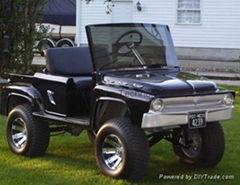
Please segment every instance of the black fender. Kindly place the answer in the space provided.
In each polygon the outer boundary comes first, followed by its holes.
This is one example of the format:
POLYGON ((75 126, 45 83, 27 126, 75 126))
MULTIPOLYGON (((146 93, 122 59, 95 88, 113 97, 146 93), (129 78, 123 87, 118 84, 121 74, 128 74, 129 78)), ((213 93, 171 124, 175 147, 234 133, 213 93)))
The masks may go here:
POLYGON ((11 109, 16 106, 20 104, 27 103, 31 104, 33 111, 43 111, 42 99, 41 94, 37 91, 36 87, 35 89, 32 85, 9 85, 4 87, 3 87, 1 95, 1 104, 0 113, 7 116, 11 109))
POLYGON ((150 95, 137 91, 133 89, 126 89, 118 87, 109 86, 103 85, 96 85, 94 89, 93 90, 93 96, 96 101, 94 102, 95 104, 93 110, 92 114, 91 112, 90 122, 93 127, 98 124, 108 120, 112 118, 117 117, 125 116, 129 117, 132 123, 136 125, 141 126, 141 123, 143 114, 149 110, 149 106, 150 102, 153 97, 150 95), (110 102, 114 102, 112 106, 106 108, 101 106, 101 102, 106 102, 105 104, 109 103, 110 102), (110 116, 105 116, 106 120, 101 118, 103 117, 99 113, 99 109, 101 113, 102 111, 104 114, 106 109, 110 116), (117 114, 113 110, 118 111, 123 109, 124 109, 126 110, 125 115, 117 114), (111 113, 114 112, 114 114, 111 113), (118 107, 121 106, 120 108, 118 107))
POLYGON ((90 122, 91 128, 93 128, 100 124, 101 124, 110 119, 115 117, 119 117, 126 116, 130 115, 130 110, 128 105, 123 99, 110 97, 105 96, 103 97, 97 98, 92 112, 90 118, 90 122), (117 108, 117 112, 116 110, 117 108))

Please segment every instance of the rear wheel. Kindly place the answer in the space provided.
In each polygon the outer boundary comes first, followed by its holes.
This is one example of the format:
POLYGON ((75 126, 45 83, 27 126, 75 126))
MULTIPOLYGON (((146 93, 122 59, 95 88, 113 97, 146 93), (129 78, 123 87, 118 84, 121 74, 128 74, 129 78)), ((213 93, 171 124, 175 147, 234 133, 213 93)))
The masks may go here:
POLYGON ((148 141, 143 131, 139 128, 131 124, 130 120, 125 118, 118 118, 107 121, 99 130, 95 142, 95 151, 96 155, 97 163, 100 169, 103 174, 114 178, 118 178, 137 179, 141 177, 145 171, 147 167, 149 158, 149 150, 148 141))
POLYGON ((44 122, 39 122, 33 118, 31 110, 31 106, 27 104, 22 104, 24 105, 19 105, 14 108, 9 114, 7 122, 7 127, 6 132, 8 144, 10 148, 14 153, 30 157, 34 157, 44 155, 49 143, 49 138, 50 136, 48 123, 44 122))
POLYGON ((213 167, 219 163, 223 157, 225 145, 224 138, 224 133, 222 128, 218 121, 217 122, 209 123, 206 128, 196 129, 176 129, 173 135, 174 139, 179 145, 173 143, 173 148, 176 155, 179 159, 183 163, 195 166, 202 167, 213 167))

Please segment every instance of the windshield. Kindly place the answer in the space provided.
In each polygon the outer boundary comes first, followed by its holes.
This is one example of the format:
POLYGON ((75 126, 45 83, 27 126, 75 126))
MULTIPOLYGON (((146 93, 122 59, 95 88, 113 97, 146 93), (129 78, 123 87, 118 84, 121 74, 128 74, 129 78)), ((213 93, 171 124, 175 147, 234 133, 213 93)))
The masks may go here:
POLYGON ((91 25, 86 27, 88 35, 89 42, 92 52, 94 63, 96 70, 101 70, 125 68, 148 67, 155 67, 174 66, 178 66, 177 58, 175 52, 173 44, 170 33, 168 27, 164 25, 148 24, 105 24, 103 25, 91 25))

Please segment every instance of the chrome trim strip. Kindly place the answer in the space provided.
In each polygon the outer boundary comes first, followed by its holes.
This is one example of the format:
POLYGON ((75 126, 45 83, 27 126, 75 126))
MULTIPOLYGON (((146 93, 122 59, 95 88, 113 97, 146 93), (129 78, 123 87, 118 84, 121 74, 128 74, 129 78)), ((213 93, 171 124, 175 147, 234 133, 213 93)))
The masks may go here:
POLYGON ((21 97, 25 99, 30 102, 32 106, 34 105, 33 100, 28 96, 18 93, 16 93, 12 92, 8 94, 7 104, 8 102, 9 104, 9 98, 12 96, 16 96, 21 97))
POLYGON ((34 74, 34 77, 40 79, 46 80, 48 81, 52 81, 57 82, 55 81, 62 83, 66 83, 71 79, 70 77, 66 77, 54 75, 41 73, 38 72, 34 74))
POLYGON ((65 117, 68 115, 59 113, 46 110, 45 111, 46 113, 58 116, 65 117))
POLYGON ((112 101, 119 102, 125 104, 127 103, 124 101, 124 100, 116 98, 108 97, 101 97, 96 100, 98 101, 112 101))

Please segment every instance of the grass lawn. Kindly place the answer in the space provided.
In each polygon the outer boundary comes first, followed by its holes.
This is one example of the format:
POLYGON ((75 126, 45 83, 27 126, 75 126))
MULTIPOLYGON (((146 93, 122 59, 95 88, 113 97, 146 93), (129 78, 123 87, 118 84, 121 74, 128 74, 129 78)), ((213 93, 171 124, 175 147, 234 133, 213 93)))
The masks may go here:
POLYGON ((15 155, 10 151, 7 145, 5 137, 5 117, 0 117, 0 185, 69 185, 73 184, 80 185, 97 184, 108 185, 112 184, 116 185, 131 184, 141 184, 145 185, 158 184, 165 184, 169 185, 174 184, 191 184, 198 185, 207 183, 208 185, 215 184, 233 184, 240 185, 240 99, 240 87, 229 86, 226 88, 238 91, 235 107, 234 119, 230 121, 224 121, 222 125, 223 125, 225 131, 226 145, 225 153, 224 157, 219 165, 213 169, 192 169, 178 162, 172 150, 171 144, 165 141, 163 141, 151 148, 151 159, 149 167, 146 174, 141 180, 134 182, 129 182, 125 180, 115 180, 101 175, 95 161, 93 146, 89 142, 85 133, 78 137, 73 137, 67 134, 63 136, 52 137, 45 157, 31 159, 15 155), (199 174, 234 175, 234 180, 167 180, 159 179, 159 174, 172 175, 190 175, 199 174))

